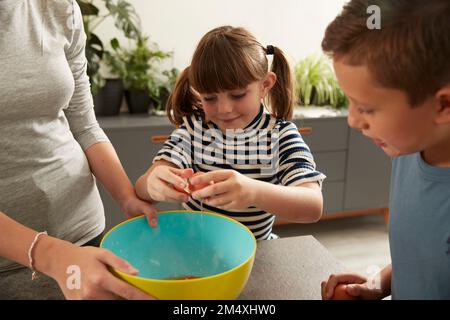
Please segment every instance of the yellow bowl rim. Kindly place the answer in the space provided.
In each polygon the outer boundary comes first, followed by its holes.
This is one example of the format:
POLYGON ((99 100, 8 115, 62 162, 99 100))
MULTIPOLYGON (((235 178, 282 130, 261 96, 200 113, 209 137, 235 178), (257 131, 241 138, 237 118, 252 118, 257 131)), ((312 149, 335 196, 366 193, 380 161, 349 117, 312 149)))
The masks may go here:
MULTIPOLYGON (((138 280, 149 281, 159 283, 173 283, 188 282, 203 281, 223 276, 241 267, 247 263, 254 258, 256 251, 257 242, 255 237, 248 227, 238 221, 224 215, 216 213, 204 211, 188 210, 172 210, 168 211, 164 211, 158 212, 158 216, 162 214, 171 214, 183 212, 187 213, 200 214, 206 214, 220 217, 226 219, 242 226, 252 237, 254 246, 252 254, 243 262, 237 266, 224 272, 209 276, 194 279, 166 280, 162 279, 146 278, 129 274, 112 267, 111 268, 120 275, 123 276, 138 280)), ((142 216, 135 217, 122 222, 109 230, 103 237, 100 243, 100 248, 106 249, 102 247, 104 241, 109 235, 113 231, 123 225, 132 221, 145 217, 145 215, 140 215, 142 216)))

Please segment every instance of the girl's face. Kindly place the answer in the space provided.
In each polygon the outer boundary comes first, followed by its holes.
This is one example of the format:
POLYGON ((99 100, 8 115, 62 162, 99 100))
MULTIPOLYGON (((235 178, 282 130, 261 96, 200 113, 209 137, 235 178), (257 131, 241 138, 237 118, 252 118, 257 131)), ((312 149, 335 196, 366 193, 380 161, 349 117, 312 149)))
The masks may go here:
POLYGON ((244 129, 259 113, 261 101, 266 95, 276 82, 276 76, 273 72, 269 72, 265 79, 251 83, 246 87, 228 91, 223 91, 215 93, 204 93, 200 94, 201 101, 203 110, 206 116, 206 120, 214 122, 224 133, 228 129, 244 129))

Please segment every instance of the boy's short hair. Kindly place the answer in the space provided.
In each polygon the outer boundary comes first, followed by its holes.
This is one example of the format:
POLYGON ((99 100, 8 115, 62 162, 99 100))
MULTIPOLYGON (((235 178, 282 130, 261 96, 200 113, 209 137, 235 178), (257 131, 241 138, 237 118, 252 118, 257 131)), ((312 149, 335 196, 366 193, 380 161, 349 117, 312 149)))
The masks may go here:
POLYGON ((384 87, 402 90, 407 93, 411 106, 418 106, 444 86, 450 83, 450 0, 351 0, 344 7, 340 15, 328 26, 322 44, 323 51, 336 60, 342 59, 346 63, 352 65, 363 65, 367 66, 375 80, 384 87), (368 7, 376 4, 381 10, 381 29, 369 29, 367 22, 371 14, 367 13, 368 7))

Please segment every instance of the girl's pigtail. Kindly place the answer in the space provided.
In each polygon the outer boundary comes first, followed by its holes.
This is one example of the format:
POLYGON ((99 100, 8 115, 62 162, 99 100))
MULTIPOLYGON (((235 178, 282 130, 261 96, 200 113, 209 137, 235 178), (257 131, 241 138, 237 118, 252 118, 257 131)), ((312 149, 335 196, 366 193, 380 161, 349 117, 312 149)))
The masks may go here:
POLYGON ((178 77, 173 90, 168 99, 166 105, 166 109, 167 115, 169 119, 172 123, 178 127, 183 123, 183 117, 191 115, 195 112, 200 112, 200 101, 197 95, 193 92, 189 83, 189 67, 187 67, 178 77))
POLYGON ((277 81, 269 93, 269 101, 276 118, 279 119, 289 120, 293 118, 294 96, 294 84, 290 66, 282 50, 276 47, 273 47, 273 58, 271 71, 275 73, 277 77, 277 81))

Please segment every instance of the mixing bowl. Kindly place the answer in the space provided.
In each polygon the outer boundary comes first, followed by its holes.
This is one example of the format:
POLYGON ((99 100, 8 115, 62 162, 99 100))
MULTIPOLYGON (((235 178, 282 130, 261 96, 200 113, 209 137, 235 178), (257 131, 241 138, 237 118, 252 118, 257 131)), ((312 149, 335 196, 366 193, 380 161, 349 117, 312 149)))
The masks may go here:
POLYGON ((136 276, 130 275, 115 269, 111 270, 116 276, 148 293, 158 299, 217 299, 221 300, 237 298, 246 284, 252 269, 256 248, 256 241, 250 230, 240 223, 230 218, 214 213, 191 211, 168 211, 159 213, 157 228, 150 228, 144 216, 125 221, 112 229, 104 236, 100 246, 111 251, 125 260, 140 271, 136 276))

